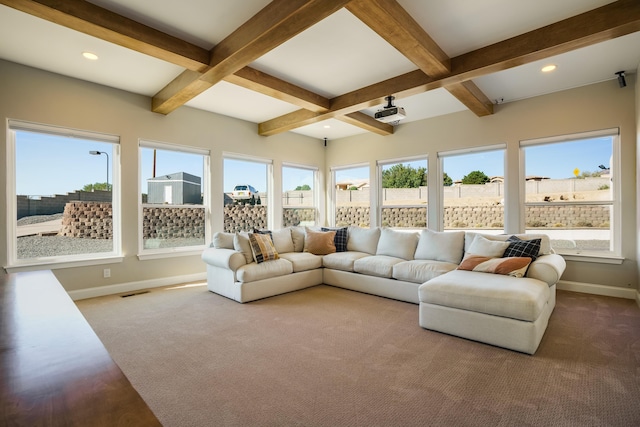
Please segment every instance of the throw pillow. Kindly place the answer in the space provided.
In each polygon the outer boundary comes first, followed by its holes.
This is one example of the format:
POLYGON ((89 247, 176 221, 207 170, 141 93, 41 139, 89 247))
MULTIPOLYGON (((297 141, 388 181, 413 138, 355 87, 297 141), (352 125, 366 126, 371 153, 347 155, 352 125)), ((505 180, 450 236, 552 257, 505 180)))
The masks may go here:
POLYGON ((336 252, 343 252, 347 251, 348 228, 344 227, 345 228, 331 228, 321 227, 321 231, 325 232, 330 231, 337 231, 334 239, 334 243, 336 247, 336 252))
POLYGON ((503 257, 530 257, 532 261, 535 261, 540 251, 541 245, 541 239, 522 240, 516 236, 512 235, 506 240, 510 243, 508 247, 504 252, 503 257))
POLYGON ((294 243, 292 237, 291 228, 284 228, 279 230, 273 231, 271 235, 274 245, 276 249, 279 254, 285 253, 294 252, 294 243))
POLYGON ((334 242, 336 231, 318 232, 312 230, 306 227, 305 252, 309 252, 315 255, 324 255, 336 252, 336 247, 334 242))
POLYGON ((502 257, 505 251, 508 247, 510 243, 505 241, 495 241, 489 240, 478 234, 474 239, 469 248, 468 253, 471 254, 484 256, 493 258, 497 258, 502 257))
POLYGON ((514 276, 512 277, 523 277, 525 274, 528 267, 531 262, 531 258, 527 257, 520 257, 498 258, 477 255, 469 254, 462 261, 458 268, 460 270, 464 270, 514 276))
POLYGON ((269 230, 261 230, 254 228, 253 231, 253 233, 269 235, 273 242, 272 232, 269 230))
POLYGON ((271 238, 268 234, 254 233, 249 233, 249 239, 251 248, 255 262, 259 264, 266 261, 279 259, 279 256, 274 246, 271 238))

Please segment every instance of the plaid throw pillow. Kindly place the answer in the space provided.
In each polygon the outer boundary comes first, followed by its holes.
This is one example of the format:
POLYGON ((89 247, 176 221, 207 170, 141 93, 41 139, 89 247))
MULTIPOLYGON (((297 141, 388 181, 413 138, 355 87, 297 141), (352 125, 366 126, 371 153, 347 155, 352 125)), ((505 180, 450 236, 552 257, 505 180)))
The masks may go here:
POLYGON ((540 249, 541 243, 541 239, 522 240, 516 236, 510 236, 506 241, 510 243, 503 255, 503 257, 530 257, 532 262, 535 261, 538 256, 540 249))
POLYGON ((266 261, 279 259, 279 256, 274 246, 270 236, 266 234, 250 233, 249 235, 249 239, 253 255, 255 262, 259 264, 266 261))
POLYGON ((336 252, 343 252, 347 251, 348 228, 331 228, 321 227, 321 231, 325 232, 330 231, 336 231, 334 239, 334 243, 336 248, 336 252))
POLYGON ((253 231, 253 233, 260 234, 269 235, 269 236, 273 242, 272 230, 261 230, 254 228, 253 231))

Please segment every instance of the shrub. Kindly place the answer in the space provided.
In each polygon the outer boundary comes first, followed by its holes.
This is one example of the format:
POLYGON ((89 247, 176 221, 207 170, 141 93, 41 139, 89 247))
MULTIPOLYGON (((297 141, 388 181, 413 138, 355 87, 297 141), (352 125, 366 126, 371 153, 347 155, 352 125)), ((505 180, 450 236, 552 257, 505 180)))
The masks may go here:
POLYGON ((540 227, 545 227, 547 224, 544 222, 537 220, 529 223, 527 223, 527 227, 533 227, 531 228, 540 227))
POLYGON ((465 222, 461 221, 456 221, 452 223, 452 227, 458 228, 462 228, 467 227, 467 224, 465 222))

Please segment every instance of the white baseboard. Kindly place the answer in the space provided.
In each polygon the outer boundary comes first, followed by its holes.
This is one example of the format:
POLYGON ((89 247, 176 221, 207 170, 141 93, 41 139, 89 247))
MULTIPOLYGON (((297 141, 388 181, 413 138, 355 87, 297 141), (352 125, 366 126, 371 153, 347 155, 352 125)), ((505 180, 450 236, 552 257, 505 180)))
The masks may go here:
POLYGON ((151 288, 167 286, 186 283, 203 280, 206 280, 206 272, 187 275, 177 276, 126 283, 69 291, 68 293, 72 300, 77 300, 123 293, 141 290, 151 288))
POLYGON ((640 295, 636 289, 632 288, 624 288, 578 282, 560 280, 557 284, 557 289, 562 290, 578 292, 592 294, 615 297, 636 300, 640 304, 640 295))

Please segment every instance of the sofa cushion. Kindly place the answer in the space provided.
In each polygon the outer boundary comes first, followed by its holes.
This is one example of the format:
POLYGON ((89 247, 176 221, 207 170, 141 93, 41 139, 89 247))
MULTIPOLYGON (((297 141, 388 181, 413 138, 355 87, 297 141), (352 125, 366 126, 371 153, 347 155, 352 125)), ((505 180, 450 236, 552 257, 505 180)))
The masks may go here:
POLYGON ((325 268, 327 268, 352 272, 354 271, 354 262, 359 259, 366 257, 370 257, 371 255, 367 253, 362 252, 350 251, 345 252, 338 252, 326 255, 322 257, 322 263, 325 268))
POLYGON ((404 259, 382 255, 375 255, 358 259, 354 261, 354 271, 358 273, 387 278, 392 278, 394 265, 404 261, 404 259))
POLYGON ((503 258, 487 257, 479 255, 467 254, 457 269, 472 271, 507 275, 520 278, 524 276, 531 261, 531 257, 509 257, 503 258))
POLYGON ((285 253, 279 254, 281 258, 285 259, 291 262, 293 266, 293 273, 297 272, 311 270, 323 267, 322 266, 322 256, 315 255, 311 253, 305 252, 289 252, 285 253))
POLYGON ((393 266, 392 276, 394 279, 406 281, 414 283, 423 283, 440 275, 456 269, 458 265, 453 263, 440 261, 428 260, 412 260, 398 263, 393 266))
POLYGON ((506 241, 510 243, 508 247, 504 252, 503 257, 529 257, 534 262, 540 251, 541 239, 535 239, 523 240, 512 234, 506 241))
POLYGON ((213 238, 213 247, 220 249, 234 249, 234 239, 235 233, 215 232, 213 238))
POLYGON ((348 231, 348 227, 338 228, 330 228, 322 227, 320 231, 336 231, 334 239, 334 243, 336 248, 336 252, 343 252, 347 251, 348 231))
POLYGON ((418 244, 415 252, 414 259, 419 260, 432 260, 459 264, 462 259, 464 251, 464 245, 465 231, 438 232, 426 229, 421 232, 418 244))
POLYGON ((249 233, 249 239, 254 261, 259 264, 266 261, 275 260, 279 259, 279 256, 273 244, 272 238, 269 234, 253 233, 249 233))
POLYGON ((527 278, 515 279, 509 276, 497 275, 492 275, 470 271, 456 270, 439 276, 419 286, 419 300, 426 303, 510 318, 531 322, 536 320, 542 312, 550 297, 550 290, 547 284, 539 280, 527 278))
POLYGON ((508 242, 500 241, 494 241, 487 239, 481 235, 477 235, 474 239, 469 248, 468 253, 469 254, 484 256, 489 257, 502 257, 509 244, 508 242))
POLYGON ((314 231, 309 228, 306 228, 305 233, 306 234, 305 239, 304 251, 317 255, 324 255, 337 252, 336 251, 334 240, 336 232, 332 231, 323 232, 319 231, 314 231))
POLYGON ((239 252, 243 254, 247 263, 251 263, 254 262, 253 253, 251 249, 251 245, 249 240, 248 233, 244 232, 240 233, 236 232, 234 236, 234 249, 239 252))
POLYGON ((348 230, 348 234, 347 251, 364 252, 372 255, 376 253, 378 242, 380 235, 380 228, 363 228, 354 226, 350 226, 348 230))
POLYGON ((239 268, 236 273, 236 277, 239 282, 247 283, 269 278, 287 275, 293 273, 293 267, 290 261, 283 259, 279 259, 258 264, 254 263, 244 265, 239 268))
POLYGON ((382 255, 399 258, 406 260, 412 260, 418 243, 418 239, 419 235, 415 232, 411 232, 399 231, 388 228, 381 228, 380 235, 376 251, 376 255, 382 255))

